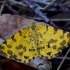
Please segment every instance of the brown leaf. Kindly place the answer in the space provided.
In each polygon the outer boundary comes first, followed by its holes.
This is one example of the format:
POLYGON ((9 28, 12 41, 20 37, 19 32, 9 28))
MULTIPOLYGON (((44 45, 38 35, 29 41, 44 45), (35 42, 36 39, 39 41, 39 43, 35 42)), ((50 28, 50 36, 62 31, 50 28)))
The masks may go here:
POLYGON ((35 22, 35 24, 44 24, 46 24, 42 22, 42 23, 41 22, 37 22, 33 20, 24 18, 20 16, 16 15, 4 14, 1 16, 0 17, 0 38, 4 39, 5 40, 14 34, 18 31, 26 27, 27 27, 31 26, 32 22, 35 22))
POLYGON ((10 59, 3 59, 5 60, 1 60, 0 63, 0 69, 5 70, 38 70, 36 68, 23 64, 10 59))

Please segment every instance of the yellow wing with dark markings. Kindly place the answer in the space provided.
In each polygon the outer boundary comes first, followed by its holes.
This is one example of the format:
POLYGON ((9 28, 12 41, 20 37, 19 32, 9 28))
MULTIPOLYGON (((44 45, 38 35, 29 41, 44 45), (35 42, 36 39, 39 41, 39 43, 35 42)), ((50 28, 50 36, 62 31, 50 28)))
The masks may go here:
POLYGON ((64 31, 60 29, 56 30, 52 27, 50 26, 45 26, 39 25, 38 27, 37 25, 37 30, 36 30, 38 42, 38 50, 39 54, 45 57, 48 57, 49 59, 53 57, 57 54, 62 51, 63 48, 67 47, 70 39, 68 36, 70 33, 68 32, 64 32, 64 31))
POLYGON ((10 38, 8 39, 2 44, 1 45, 0 47, 4 47, 2 48, 0 48, 1 53, 5 55, 9 58, 14 58, 12 59, 18 60, 23 62, 27 62, 31 60, 32 59, 33 59, 38 56, 37 49, 36 42, 35 38, 36 40, 35 35, 35 31, 32 30, 31 27, 29 28, 30 27, 26 28, 22 30, 21 30, 14 35, 10 38))
POLYGON ((32 24, 31 27, 28 27, 23 29, 19 31, 11 37, 7 39, 4 43, 0 45, 0 53, 4 55, 9 58, 12 58, 19 61, 23 62, 27 62, 37 57, 37 56, 41 56, 51 58, 55 56, 57 54, 62 51, 63 48, 67 47, 69 42, 70 42, 70 33, 68 32, 64 32, 63 30, 59 29, 55 29, 54 27, 40 24, 41 25, 32 24))

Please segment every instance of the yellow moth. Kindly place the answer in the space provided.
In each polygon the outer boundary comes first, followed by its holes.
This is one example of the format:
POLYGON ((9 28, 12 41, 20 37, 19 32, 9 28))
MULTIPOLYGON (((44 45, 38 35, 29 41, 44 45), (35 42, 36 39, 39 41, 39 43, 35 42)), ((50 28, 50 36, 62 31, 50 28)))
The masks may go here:
POLYGON ((70 41, 70 33, 65 31, 65 33, 63 30, 59 29, 55 29, 54 27, 43 24, 38 24, 38 25, 34 23, 32 23, 31 26, 24 28, 16 33, 11 37, 9 38, 4 42, 0 45, 0 53, 6 56, 6 57, 14 59, 19 61, 26 62, 27 62, 39 56, 47 57, 49 59, 53 57, 57 54, 63 50, 61 49, 63 49, 68 46, 68 45, 70 41))

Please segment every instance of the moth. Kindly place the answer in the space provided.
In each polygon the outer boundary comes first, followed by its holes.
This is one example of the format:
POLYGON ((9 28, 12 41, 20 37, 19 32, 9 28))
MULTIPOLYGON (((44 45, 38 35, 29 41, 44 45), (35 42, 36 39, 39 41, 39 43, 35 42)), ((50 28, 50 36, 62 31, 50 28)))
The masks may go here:
POLYGON ((28 62, 33 59, 39 56, 44 57, 50 59, 54 57, 61 52, 64 48, 68 47, 68 46, 70 42, 70 33, 66 31, 64 31, 60 29, 55 29, 54 27, 46 25, 47 24, 37 24, 33 23, 28 27, 26 27, 21 30, 17 32, 12 36, 9 38, 4 42, 0 45, 0 54, 1 54, 7 57, 8 58, 9 58, 22 62, 28 62))

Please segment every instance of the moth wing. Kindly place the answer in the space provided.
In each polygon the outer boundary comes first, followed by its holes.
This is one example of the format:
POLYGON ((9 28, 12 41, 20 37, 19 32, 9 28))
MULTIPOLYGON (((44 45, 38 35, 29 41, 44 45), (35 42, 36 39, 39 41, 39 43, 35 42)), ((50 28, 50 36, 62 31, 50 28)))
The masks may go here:
POLYGON ((63 33, 63 30, 59 29, 56 29, 53 27, 52 26, 40 25, 41 26, 37 26, 36 31, 38 42, 38 53, 42 56, 50 58, 49 59, 53 57, 57 54, 61 52, 63 48, 65 48, 66 47, 68 42, 69 42, 69 38, 66 36, 70 33, 68 32, 63 33), (63 38, 59 38, 62 36, 63 36, 63 38))
POLYGON ((35 38, 36 37, 32 35, 35 34, 30 27, 27 28, 23 28, 25 29, 21 30, 15 34, 10 38, 6 40, 3 44, 0 45, 0 50, 1 54, 2 54, 9 58, 12 58, 19 61, 23 62, 27 62, 34 58, 38 55, 37 50, 36 42, 35 38))

